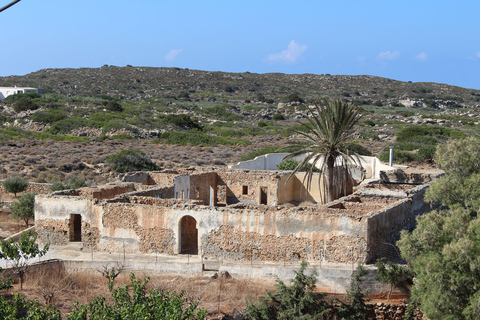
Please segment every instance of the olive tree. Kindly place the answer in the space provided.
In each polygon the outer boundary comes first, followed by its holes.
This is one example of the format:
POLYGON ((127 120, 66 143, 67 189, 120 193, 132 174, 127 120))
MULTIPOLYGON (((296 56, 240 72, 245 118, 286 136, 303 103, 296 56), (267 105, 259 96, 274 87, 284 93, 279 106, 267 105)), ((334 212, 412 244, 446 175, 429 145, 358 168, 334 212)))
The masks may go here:
POLYGON ((16 219, 23 219, 26 224, 27 229, 29 220, 34 219, 34 214, 35 192, 29 192, 19 197, 17 202, 14 203, 11 208, 11 216, 16 219))
POLYGON ((3 186, 6 192, 13 193, 14 193, 15 197, 17 196, 17 193, 22 192, 26 190, 28 186, 28 181, 24 180, 24 179, 18 176, 14 176, 9 178, 8 178, 3 182, 3 186))

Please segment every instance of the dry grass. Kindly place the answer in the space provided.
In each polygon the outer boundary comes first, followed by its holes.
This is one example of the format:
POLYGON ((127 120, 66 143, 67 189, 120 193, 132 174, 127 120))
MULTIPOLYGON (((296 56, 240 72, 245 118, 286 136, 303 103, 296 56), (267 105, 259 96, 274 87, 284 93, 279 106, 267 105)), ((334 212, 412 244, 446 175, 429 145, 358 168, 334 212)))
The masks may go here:
MULTIPOLYGON (((256 301, 265 296, 265 289, 272 291, 274 287, 274 282, 265 280, 240 279, 220 277, 213 279, 212 277, 169 275, 163 274, 150 275, 143 272, 135 272, 136 279, 142 279, 147 276, 151 277, 146 290, 154 289, 165 290, 178 292, 185 291, 185 301, 199 300, 199 308, 205 308, 211 314, 221 313, 233 315, 237 315, 244 312, 246 301, 256 301)), ((95 296, 100 295, 105 297, 108 303, 112 302, 106 279, 100 272, 90 271, 69 272, 64 269, 61 264, 51 264, 30 267, 21 292, 29 298, 37 300, 43 305, 49 302, 54 306, 59 309, 64 317, 71 312, 74 302, 77 301, 81 304, 88 304, 95 296)), ((115 280, 115 287, 131 284, 128 272, 123 272, 115 280)), ((11 294, 19 292, 19 284, 15 283, 14 288, 6 293, 11 294)))

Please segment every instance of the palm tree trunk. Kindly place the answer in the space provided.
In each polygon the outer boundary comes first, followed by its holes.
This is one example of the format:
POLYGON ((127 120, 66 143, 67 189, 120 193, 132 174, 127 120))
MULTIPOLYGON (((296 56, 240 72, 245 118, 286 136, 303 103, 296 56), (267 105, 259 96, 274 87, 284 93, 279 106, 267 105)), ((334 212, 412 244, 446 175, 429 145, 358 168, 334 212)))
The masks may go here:
POLYGON ((335 160, 333 156, 329 156, 327 159, 326 178, 327 179, 326 184, 326 191, 325 189, 326 194, 325 196, 326 202, 330 202, 336 199, 335 184, 334 168, 335 160))

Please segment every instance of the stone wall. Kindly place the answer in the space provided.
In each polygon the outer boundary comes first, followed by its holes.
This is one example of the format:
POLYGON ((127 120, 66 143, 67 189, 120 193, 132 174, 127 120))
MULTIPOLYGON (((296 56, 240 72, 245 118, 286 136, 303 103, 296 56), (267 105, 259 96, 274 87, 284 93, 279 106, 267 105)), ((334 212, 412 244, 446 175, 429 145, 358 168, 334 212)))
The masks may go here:
MULTIPOLYGON (((47 194, 50 192, 50 188, 51 184, 43 183, 37 183, 29 182, 29 183, 25 192, 25 193, 30 192, 34 192, 38 194, 47 194)), ((0 181, 0 195, 2 195, 7 194, 3 186, 3 181, 4 180, 0 181)), ((17 196, 22 194, 24 193, 18 193, 17 196)))
POLYGON ((277 205, 278 203, 277 199, 279 176, 277 172, 261 172, 238 170, 228 172, 218 172, 216 184, 228 186, 226 195, 227 199, 227 203, 233 203, 243 201, 259 204, 262 202, 261 191, 263 187, 265 194, 264 200, 266 205, 277 205))

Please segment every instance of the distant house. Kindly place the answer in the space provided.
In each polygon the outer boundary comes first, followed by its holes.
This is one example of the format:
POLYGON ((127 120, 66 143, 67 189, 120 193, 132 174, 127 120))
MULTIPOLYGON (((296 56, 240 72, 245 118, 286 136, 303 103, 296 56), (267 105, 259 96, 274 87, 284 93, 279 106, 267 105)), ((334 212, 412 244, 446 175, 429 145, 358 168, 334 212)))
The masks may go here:
POLYGON ((34 92, 41 93, 41 89, 37 88, 23 87, 0 87, 0 101, 2 101, 7 97, 11 95, 19 93, 34 92))

